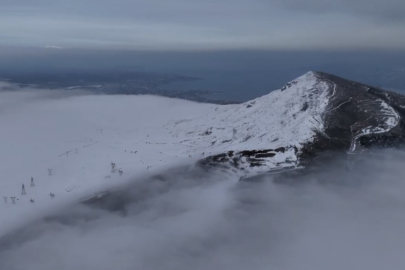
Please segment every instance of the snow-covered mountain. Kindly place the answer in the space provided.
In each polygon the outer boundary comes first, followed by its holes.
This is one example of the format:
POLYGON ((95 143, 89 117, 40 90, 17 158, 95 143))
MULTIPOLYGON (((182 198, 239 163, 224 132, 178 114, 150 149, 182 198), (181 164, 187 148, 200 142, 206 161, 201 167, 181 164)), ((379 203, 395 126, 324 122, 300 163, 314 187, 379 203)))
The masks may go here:
POLYGON ((209 114, 177 123, 174 127, 174 136, 184 138, 183 142, 194 146, 194 153, 206 152, 217 153, 199 162, 204 166, 218 166, 236 173, 243 177, 248 177, 263 173, 270 173, 299 168, 311 163, 311 159, 320 153, 328 150, 343 151, 351 154, 360 152, 371 146, 388 146, 402 143, 404 131, 401 123, 405 105, 405 98, 401 95, 346 80, 335 76, 317 72, 310 72, 284 85, 282 89, 274 91, 267 95, 239 105, 218 106, 209 114))
POLYGON ((3 143, 0 153, 1 165, 0 195, 4 197, 4 203, 0 205, 0 214, 3 218, 0 228, 0 235, 14 226, 17 221, 36 217, 62 203, 68 203, 117 185, 132 181, 140 175, 153 174, 177 164, 196 164, 205 168, 218 168, 239 178, 250 177, 260 174, 281 172, 310 166, 316 156, 330 150, 353 154, 359 153, 372 146, 394 146, 403 143, 404 131, 405 97, 395 93, 382 90, 319 72, 310 72, 284 85, 282 89, 243 104, 231 105, 204 104, 181 100, 150 96, 102 96, 88 95, 68 96, 64 93, 42 91, 0 92, 0 124, 2 128, 0 139, 3 143), (122 169, 123 175, 111 170, 111 162, 116 163, 116 169, 122 169), (24 183, 27 194, 22 196, 21 188, 24 183), (30 178, 34 178, 35 186, 30 186, 30 178), (15 204, 10 200, 15 197, 15 204))

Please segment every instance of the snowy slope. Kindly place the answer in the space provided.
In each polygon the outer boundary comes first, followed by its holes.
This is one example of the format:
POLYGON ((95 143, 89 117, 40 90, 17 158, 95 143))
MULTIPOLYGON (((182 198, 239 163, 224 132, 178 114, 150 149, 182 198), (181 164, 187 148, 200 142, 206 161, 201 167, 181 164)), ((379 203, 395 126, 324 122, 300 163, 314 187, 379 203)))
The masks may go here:
POLYGON ((61 204, 68 203, 103 189, 133 180, 133 176, 151 173, 178 163, 193 162, 186 153, 189 147, 178 143, 178 139, 172 137, 164 127, 166 123, 182 119, 185 114, 193 118, 213 110, 213 105, 201 104, 180 100, 148 96, 83 96, 63 97, 63 93, 40 91, 38 92, 0 92, 0 138, 1 142, 0 157, 1 161, 0 198, 0 235, 25 219, 34 218, 54 209, 61 204), (122 169, 124 173, 121 177, 117 172, 111 173, 110 162, 115 162, 118 169, 122 169), (24 183, 27 195, 21 196, 22 185, 24 183), (30 177, 34 177, 35 187, 30 187, 30 177), (17 196, 17 202, 12 205, 11 196, 17 196), (52 176, 48 175, 48 168, 52 169, 52 176), (49 197, 51 192, 55 194, 54 198, 49 197), (6 204, 3 197, 8 197, 6 204), (31 197, 35 203, 30 202, 31 197))
POLYGON ((267 159, 265 166, 251 168, 248 163, 244 169, 243 176, 250 176, 261 172, 265 172, 278 167, 290 167, 293 160, 295 168, 299 165, 297 161, 296 150, 300 150, 305 143, 311 142, 317 133, 324 133, 324 126, 322 116, 327 106, 331 90, 327 83, 319 80, 314 72, 310 72, 289 83, 282 89, 274 91, 267 95, 242 104, 234 105, 217 106, 214 111, 200 117, 181 121, 173 124, 173 130, 171 134, 176 138, 182 138, 182 145, 194 145, 190 150, 191 155, 202 153, 213 155, 230 151, 235 151, 267 149, 275 149, 286 146, 287 151, 277 152, 275 156, 267 159), (290 162, 284 163, 288 159, 290 162))
MULTIPOLYGON (((219 106, 151 96, 63 96, 67 94, 45 91, 1 92, 1 104, 0 124, 3 128, 0 134, 0 139, 3 143, 0 151, 2 178, 0 185, 1 197, 8 197, 7 202, 0 203, 0 215, 3 220, 0 226, 0 234, 21 218, 35 217, 40 212, 53 209, 59 204, 68 202, 132 179, 134 175, 149 173, 180 163, 187 163, 191 164, 204 157, 232 150, 236 151, 285 147, 291 147, 268 160, 266 166, 260 167, 261 171, 280 167, 279 163, 289 161, 288 166, 298 166, 296 150, 313 137, 315 130, 322 131, 322 120, 319 116, 327 102, 326 94, 328 90, 324 82, 318 82, 313 73, 309 73, 292 82, 285 88, 244 104, 219 106), (115 162, 118 168, 123 170, 123 176, 111 172, 110 162, 115 162), (23 183, 28 195, 20 195, 23 183), (30 187, 30 177, 34 177, 35 187, 30 187), (18 198, 16 204, 12 204, 11 199, 12 195, 18 198), (52 169, 52 176, 48 176, 48 169, 52 169), (51 198, 49 193, 55 193, 55 198, 51 198)), ((259 172, 256 167, 249 175, 259 172)))
MULTIPOLYGON (((179 164, 195 164, 211 167, 218 167, 237 177, 245 177, 300 168, 304 165, 303 159, 329 149, 353 152, 374 144, 384 146, 403 141, 404 133, 401 122, 405 113, 405 98, 374 89, 330 75, 309 72, 270 94, 242 104, 232 105, 201 104, 187 101, 153 96, 108 96, 79 94, 71 95, 67 92, 41 91, 0 92, 0 136, 1 144, 0 155, 1 163, 0 196, 8 198, 0 204, 0 235, 28 219, 44 215, 62 204, 74 202, 87 196, 136 179, 145 174, 151 174, 179 164), (124 175, 111 171, 110 162, 114 162, 124 175), (23 183, 28 195, 20 195, 23 183), (30 177, 34 177, 35 187, 30 186, 30 177), (14 196, 18 199, 14 205, 10 196, 14 196), (48 176, 48 169, 52 169, 52 175, 48 176), (55 197, 51 198, 50 193, 54 193, 55 197)), ((7 83, 0 83, 0 89, 9 87, 7 83)))

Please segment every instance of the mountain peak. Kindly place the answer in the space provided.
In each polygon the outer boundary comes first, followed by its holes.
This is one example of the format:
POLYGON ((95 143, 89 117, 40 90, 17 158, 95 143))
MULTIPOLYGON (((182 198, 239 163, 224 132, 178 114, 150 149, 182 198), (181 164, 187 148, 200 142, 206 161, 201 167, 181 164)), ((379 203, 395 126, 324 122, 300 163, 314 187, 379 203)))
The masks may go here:
POLYGON ((310 163, 311 158, 329 150, 351 153, 360 153, 372 146, 386 146, 404 142, 405 130, 399 125, 405 112, 405 97, 400 95, 351 81, 326 73, 310 71, 287 84, 282 88, 259 98, 242 104, 221 106, 216 106, 212 113, 196 119, 178 124, 175 134, 187 138, 187 142, 197 146, 195 151, 201 151, 211 156, 201 163, 207 165, 227 163, 232 168, 237 167, 244 177, 253 175, 301 167, 310 163))
POLYGON ((298 85, 299 84, 305 87, 305 86, 310 87, 314 85, 318 81, 318 77, 316 72, 310 71, 303 75, 289 82, 284 86, 281 89, 281 91, 283 91, 289 88, 294 85, 298 85))

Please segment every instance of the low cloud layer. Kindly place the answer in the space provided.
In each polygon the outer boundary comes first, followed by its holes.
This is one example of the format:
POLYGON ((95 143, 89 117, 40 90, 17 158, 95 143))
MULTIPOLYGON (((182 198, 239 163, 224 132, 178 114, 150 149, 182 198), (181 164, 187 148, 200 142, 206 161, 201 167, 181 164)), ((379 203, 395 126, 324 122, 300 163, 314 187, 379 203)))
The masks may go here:
POLYGON ((210 174, 184 168, 169 171, 153 179, 138 179, 123 191, 116 191, 91 207, 75 205, 67 209, 61 209, 53 216, 33 224, 29 224, 17 233, 1 240, 0 249, 0 268, 12 270, 29 269, 35 270, 62 269, 137 269, 150 270, 173 269, 177 270, 196 269, 284 269, 288 270, 345 269, 371 270, 384 269, 404 269, 405 238, 403 231, 405 224, 403 166, 404 152, 396 150, 374 152, 364 160, 358 157, 340 158, 315 173, 303 176, 266 177, 258 182, 237 182, 222 175, 210 174))
POLYGON ((382 1, 378 0, 334 1, 310 0, 306 1, 292 0, 283 1, 279 0, 266 1, 260 0, 226 0, 214 1, 186 0, 164 1, 160 0, 114 1, 107 0, 97 1, 51 1, 47 0, 35 1, 22 0, 3 2, 0 14, 0 45, 36 46, 43 47, 49 45, 66 48, 94 48, 153 50, 201 50, 224 49, 331 49, 404 49, 405 39, 403 32, 405 25, 402 14, 405 9, 404 2, 399 0, 382 1))

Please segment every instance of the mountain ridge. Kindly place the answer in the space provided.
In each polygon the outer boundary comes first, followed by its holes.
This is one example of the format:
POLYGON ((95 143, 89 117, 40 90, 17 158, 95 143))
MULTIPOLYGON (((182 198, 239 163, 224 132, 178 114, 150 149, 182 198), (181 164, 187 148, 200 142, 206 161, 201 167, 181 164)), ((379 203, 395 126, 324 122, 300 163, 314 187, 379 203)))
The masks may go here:
POLYGON ((327 73, 310 71, 285 85, 280 89, 258 98, 241 104, 217 107, 213 113, 178 124, 175 132, 188 139, 184 140, 194 145, 194 153, 204 150, 213 154, 201 160, 197 164, 204 167, 217 167, 245 177, 250 177, 259 174, 302 168, 310 165, 315 157, 326 151, 334 151, 355 154, 365 151, 371 147, 387 147, 398 146, 404 142, 404 133, 405 97, 399 94, 345 79, 327 73), (274 151, 281 148, 284 151, 274 151), (263 156, 263 150, 268 156, 263 156))

